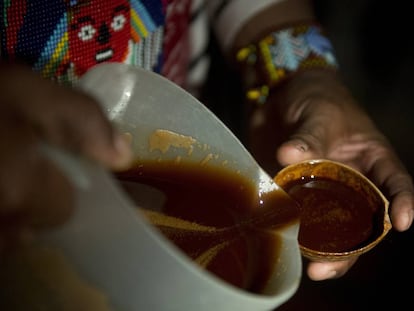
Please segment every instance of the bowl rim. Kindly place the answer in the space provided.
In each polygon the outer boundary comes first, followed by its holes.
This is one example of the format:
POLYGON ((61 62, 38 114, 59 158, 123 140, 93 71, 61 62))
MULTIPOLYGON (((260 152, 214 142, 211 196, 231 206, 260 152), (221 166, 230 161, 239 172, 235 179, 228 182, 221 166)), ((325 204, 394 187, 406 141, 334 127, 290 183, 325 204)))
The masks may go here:
POLYGON ((352 173, 369 185, 372 189, 384 203, 384 208, 383 227, 381 233, 372 241, 360 247, 349 251, 339 252, 329 252, 321 251, 309 248, 299 243, 299 245, 302 255, 313 260, 320 260, 339 261, 348 259, 352 257, 359 256, 369 251, 382 241, 392 228, 392 225, 389 214, 389 201, 377 186, 365 175, 351 166, 337 161, 323 158, 317 158, 313 159, 303 160, 286 166, 277 172, 274 179, 277 184, 283 188, 283 184, 277 181, 287 172, 302 165, 315 165, 324 164, 324 163, 340 167, 352 173))

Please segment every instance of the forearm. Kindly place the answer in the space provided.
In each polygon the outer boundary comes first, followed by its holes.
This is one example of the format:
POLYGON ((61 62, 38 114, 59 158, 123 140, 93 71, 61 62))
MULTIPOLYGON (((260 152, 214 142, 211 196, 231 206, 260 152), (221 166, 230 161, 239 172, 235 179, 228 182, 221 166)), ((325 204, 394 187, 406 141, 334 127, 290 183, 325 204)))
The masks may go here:
POLYGON ((283 1, 275 1, 275 4, 261 11, 244 23, 244 24, 240 29, 234 39, 228 52, 239 50, 238 49, 258 40, 263 36, 274 30, 279 29, 287 25, 305 21, 311 21, 315 19, 312 4, 307 0, 287 0, 283 1))
POLYGON ((313 6, 311 0, 262 0, 258 1, 246 0, 233 0, 229 1, 219 0, 208 0, 206 4, 215 34, 224 53, 231 58, 233 50, 256 40, 264 33, 269 30, 282 27, 287 24, 314 19, 313 6))

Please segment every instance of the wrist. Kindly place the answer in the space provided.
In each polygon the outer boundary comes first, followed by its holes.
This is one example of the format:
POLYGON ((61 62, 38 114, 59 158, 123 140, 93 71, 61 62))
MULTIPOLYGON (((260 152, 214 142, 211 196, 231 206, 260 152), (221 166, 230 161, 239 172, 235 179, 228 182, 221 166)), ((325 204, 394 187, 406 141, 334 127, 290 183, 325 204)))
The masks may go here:
POLYGON ((235 58, 242 76, 243 83, 246 90, 246 96, 248 100, 260 104, 266 102, 270 92, 282 85, 296 75, 303 72, 308 71, 314 72, 323 71, 336 72, 338 67, 333 48, 331 43, 325 34, 322 27, 316 23, 312 22, 302 22, 272 31, 251 44, 241 48, 235 52, 235 58))

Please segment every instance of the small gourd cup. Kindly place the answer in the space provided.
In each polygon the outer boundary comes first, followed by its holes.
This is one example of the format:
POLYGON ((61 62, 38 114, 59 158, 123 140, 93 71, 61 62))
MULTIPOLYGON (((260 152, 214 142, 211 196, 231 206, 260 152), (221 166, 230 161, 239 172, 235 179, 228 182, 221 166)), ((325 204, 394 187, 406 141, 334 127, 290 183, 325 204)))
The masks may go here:
POLYGON ((300 213, 299 246, 303 256, 314 261, 332 261, 345 260, 359 256, 375 247, 385 237, 392 227, 388 213, 389 202, 381 192, 367 177, 351 167, 334 161, 322 159, 304 161, 288 166, 279 171, 274 178, 275 182, 298 202, 300 213))

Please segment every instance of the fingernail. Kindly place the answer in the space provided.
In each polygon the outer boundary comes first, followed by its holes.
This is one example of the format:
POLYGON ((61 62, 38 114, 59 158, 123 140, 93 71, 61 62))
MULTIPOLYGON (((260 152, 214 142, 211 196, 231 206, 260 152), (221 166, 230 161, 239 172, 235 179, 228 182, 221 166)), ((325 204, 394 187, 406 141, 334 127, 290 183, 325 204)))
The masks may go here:
POLYGON ((118 156, 116 160, 116 165, 115 163, 116 168, 122 169, 128 166, 130 163, 132 159, 131 140, 132 142, 131 135, 129 134, 117 134, 114 138, 114 146, 118 156))
POLYGON ((328 279, 331 279, 336 277, 337 273, 337 271, 335 270, 330 270, 326 272, 326 277, 324 278, 328 279))
POLYGON ((411 225, 413 220, 413 212, 414 211, 410 210, 401 215, 400 222, 403 230, 407 230, 411 225))
POLYGON ((298 143, 296 146, 297 149, 302 152, 306 152, 308 150, 308 146, 307 145, 302 143, 298 143))

